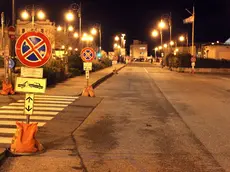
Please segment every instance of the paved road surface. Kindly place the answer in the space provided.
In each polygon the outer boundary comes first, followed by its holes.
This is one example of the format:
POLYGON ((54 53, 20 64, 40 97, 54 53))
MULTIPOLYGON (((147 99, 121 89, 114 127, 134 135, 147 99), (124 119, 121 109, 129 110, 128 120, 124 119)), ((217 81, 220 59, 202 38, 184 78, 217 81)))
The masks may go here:
POLYGON ((100 104, 74 134, 79 150, 81 156, 85 165, 89 172, 124 172, 122 171, 139 172, 221 172, 230 169, 225 161, 217 156, 224 158, 226 154, 222 154, 216 155, 211 148, 213 144, 218 148, 224 144, 224 151, 229 146, 228 142, 223 143, 218 141, 218 131, 223 131, 225 135, 219 136, 220 140, 229 135, 226 129, 230 127, 218 125, 223 122, 229 124, 227 115, 216 110, 223 108, 229 112, 229 107, 223 102, 213 106, 218 100, 227 99, 229 93, 220 89, 225 89, 229 86, 218 76, 210 76, 206 77, 202 75, 179 74, 155 67, 146 63, 135 63, 126 67, 117 75, 103 83, 97 90, 97 96, 105 97, 100 104), (212 140, 209 136, 213 136, 212 140))

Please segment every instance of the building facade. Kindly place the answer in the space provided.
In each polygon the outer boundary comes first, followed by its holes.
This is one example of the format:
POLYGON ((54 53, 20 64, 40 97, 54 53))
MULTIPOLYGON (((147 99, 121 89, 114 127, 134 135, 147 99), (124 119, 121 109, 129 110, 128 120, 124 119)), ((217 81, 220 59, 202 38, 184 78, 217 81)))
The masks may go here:
POLYGON ((138 59, 143 58, 145 60, 147 59, 148 53, 148 46, 147 44, 142 42, 138 40, 134 40, 132 45, 130 45, 130 54, 131 58, 138 59))
POLYGON ((36 31, 44 33, 47 36, 51 43, 53 49, 55 49, 55 38, 56 30, 55 23, 51 22, 49 21, 51 20, 40 21, 36 21, 33 28, 32 23, 31 21, 27 21, 17 20, 16 27, 16 36, 17 38, 21 35, 26 32, 32 31, 36 31))
POLYGON ((230 45, 222 44, 215 44, 213 45, 203 45, 202 47, 202 51, 203 55, 201 55, 205 58, 222 59, 230 60, 230 45))

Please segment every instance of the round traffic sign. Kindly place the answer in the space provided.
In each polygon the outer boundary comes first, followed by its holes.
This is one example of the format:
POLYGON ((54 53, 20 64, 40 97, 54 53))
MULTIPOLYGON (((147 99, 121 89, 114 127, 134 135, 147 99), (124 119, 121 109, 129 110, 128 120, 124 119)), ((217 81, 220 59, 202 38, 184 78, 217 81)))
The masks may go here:
POLYGON ((191 62, 196 62, 196 58, 194 57, 192 57, 191 60, 191 62))
POLYGON ((11 59, 9 59, 9 68, 12 68, 10 69, 14 68, 15 64, 15 62, 11 59))
POLYGON ((87 47, 83 49, 82 48, 81 55, 81 59, 85 62, 91 62, 95 57, 95 52, 92 48, 88 47, 87 47))
POLYGON ((8 34, 11 40, 15 39, 15 33, 16 35, 15 27, 14 26, 10 26, 8 29, 8 34))
POLYGON ((38 67, 42 66, 46 63, 47 63, 52 54, 52 50, 50 41, 49 40, 43 33, 37 32, 28 32, 20 36, 16 43, 15 47, 15 51, 18 58, 20 62, 26 66, 31 67, 38 67))

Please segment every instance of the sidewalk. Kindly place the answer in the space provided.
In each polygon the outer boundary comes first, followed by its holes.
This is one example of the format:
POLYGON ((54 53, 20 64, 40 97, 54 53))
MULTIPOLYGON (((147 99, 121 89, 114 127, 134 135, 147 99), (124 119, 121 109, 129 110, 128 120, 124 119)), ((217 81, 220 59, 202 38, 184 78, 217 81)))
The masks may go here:
MULTIPOLYGON (((55 95, 62 96, 60 95, 69 96, 76 96, 80 95, 83 89, 86 85, 86 81, 85 76, 78 76, 58 84, 54 87, 50 88, 47 88, 46 93, 46 94, 51 95, 55 95)), ((90 78, 89 83, 90 85, 94 85, 98 82, 107 78, 112 75, 113 71, 116 67, 117 71, 125 66, 125 64, 118 64, 116 65, 111 66, 113 67, 106 68, 96 72, 90 73, 90 78)), ((24 95, 20 94, 18 95, 4 96, 0 96, 0 106, 11 103, 12 102, 16 102, 18 98, 24 97, 24 95)), ((55 151, 57 150, 52 150, 52 147, 48 152, 41 156, 44 156, 48 158, 53 157, 54 157, 58 154, 63 154, 60 152, 55 151)), ((5 157, 4 153, 5 149, 0 149, 0 161, 5 157)), ((61 163, 59 162, 63 160, 57 159, 57 161, 52 163, 54 165, 57 163, 61 163)), ((65 154, 71 154, 71 152, 67 153, 65 154)), ((23 158, 26 159, 30 159, 28 158, 23 158)), ((35 159, 37 158, 33 158, 31 159, 35 159)), ((43 166, 43 168, 47 168, 45 167, 43 166)))
MULTIPOLYGON (((82 93, 82 92, 85 86, 86 88, 86 80, 85 76, 76 76, 78 77, 71 78, 66 81, 65 81, 62 83, 57 84, 54 88, 49 88, 46 90, 46 94, 51 95, 55 94, 69 96, 76 96, 82 93)), ((105 77, 111 74, 115 68, 118 70, 126 65, 124 64, 116 64, 111 67, 103 69, 99 71, 90 73, 89 77, 90 77, 89 81, 89 85, 93 85, 100 80, 105 77)))

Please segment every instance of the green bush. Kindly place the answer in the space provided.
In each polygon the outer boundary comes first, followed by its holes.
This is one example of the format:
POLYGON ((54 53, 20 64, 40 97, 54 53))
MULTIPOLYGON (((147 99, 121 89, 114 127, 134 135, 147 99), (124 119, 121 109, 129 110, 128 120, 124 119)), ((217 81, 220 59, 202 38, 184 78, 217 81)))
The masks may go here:
POLYGON ((112 61, 108 58, 104 57, 106 58, 102 58, 100 61, 101 63, 105 65, 105 67, 109 67, 112 66, 112 61))
POLYGON ((76 68, 69 68, 70 77, 80 76, 82 73, 82 71, 80 69, 76 68))
POLYGON ((69 68, 72 68, 77 70, 78 69, 82 75, 83 72, 84 74, 83 66, 83 62, 79 54, 76 54, 68 57, 68 62, 69 68))

